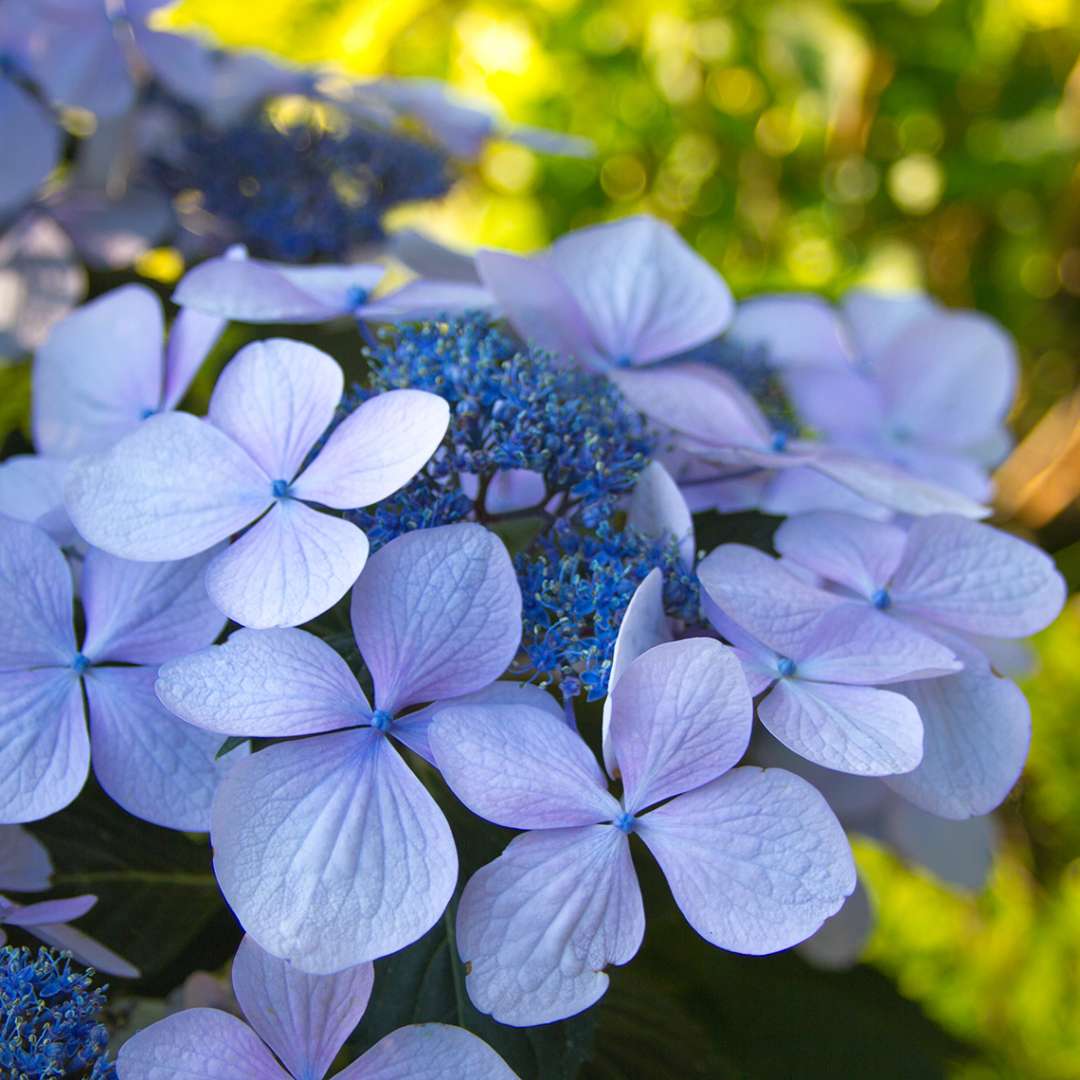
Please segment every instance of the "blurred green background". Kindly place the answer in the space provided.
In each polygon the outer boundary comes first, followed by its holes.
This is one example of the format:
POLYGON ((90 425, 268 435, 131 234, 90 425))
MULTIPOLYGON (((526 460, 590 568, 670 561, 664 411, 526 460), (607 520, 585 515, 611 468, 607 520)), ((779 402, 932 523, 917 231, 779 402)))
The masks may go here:
MULTIPOLYGON (((812 289, 835 297, 854 284, 927 289, 949 304, 977 307, 999 318, 1018 340, 1025 377, 1012 419, 1020 444, 999 473, 998 523, 1032 536, 1054 553, 1075 590, 1080 581, 1080 4, 1062 0, 911 0, 884 2, 621 0, 258 0, 254 3, 184 0, 164 16, 173 25, 208 30, 224 45, 264 48, 297 61, 359 74, 435 75, 519 121, 589 136, 599 147, 594 160, 544 158, 509 142, 492 142, 443 203, 398 211, 399 223, 419 224, 450 243, 533 249, 570 228, 640 209, 668 219, 727 277, 738 297, 769 290, 812 289)), ((664 1031, 700 1062, 726 1040, 745 1076, 866 1075, 864 1047, 895 1058, 896 1077, 932 1076, 918 1062, 946 1056, 961 1080, 1075 1080, 1080 1077, 1080 606, 1075 598, 1058 624, 1036 639, 1040 668, 1026 683, 1036 729, 1026 778, 1000 813, 1004 842, 988 888, 976 897, 948 889, 865 841, 857 851, 879 918, 866 958, 957 1040, 932 1049, 905 1041, 907 1016, 886 1017, 878 976, 868 970, 833 988, 851 1007, 850 1056, 837 1052, 847 1033, 818 1029, 820 989, 789 957, 743 963, 689 941, 685 955, 702 957, 689 982, 746 981, 745 1024, 730 993, 725 1017, 714 1021, 708 1000, 695 1002, 698 1027, 686 1028, 669 959, 648 950, 613 982, 613 1044, 625 1043, 623 1072, 591 1070, 589 1077, 666 1075, 664 1031), (806 1044, 806 1073, 769 1061, 768 1049, 747 1045, 758 1005, 769 999, 784 1016, 775 1038, 806 1044), (833 1072, 818 1072, 812 1062, 819 1039, 833 1072)), ((0 394, 0 431, 26 423, 26 369, 0 394)), ((140 265, 152 277, 175 273, 175 259, 158 252, 140 265)))
MULTIPOLYGON (((434 75, 503 110, 510 119, 590 136, 599 148, 593 161, 542 158, 512 143, 493 142, 444 204, 399 212, 450 242, 532 249, 570 228, 640 209, 672 220, 742 296, 774 289, 813 289, 835 297, 854 284, 927 289, 949 304, 977 307, 999 318, 1018 340, 1025 376, 1012 421, 1022 443, 999 475, 999 521, 1035 536, 1056 555, 1075 588, 1080 578, 1080 204, 1080 5, 1064 0, 910 0, 895 2, 597 0, 261 0, 255 5, 186 0, 168 15, 173 25, 208 28, 225 45, 262 47, 304 63, 332 65, 353 75, 434 75)), ((866 842, 858 853, 877 908, 878 927, 866 958, 975 1053, 952 1069, 956 1077, 1067 1080, 1080 1075, 1080 611, 1075 600, 1060 622, 1037 640, 1041 669, 1027 682, 1036 728, 1027 777, 1000 814, 1005 841, 988 888, 978 897, 951 891, 866 842)))

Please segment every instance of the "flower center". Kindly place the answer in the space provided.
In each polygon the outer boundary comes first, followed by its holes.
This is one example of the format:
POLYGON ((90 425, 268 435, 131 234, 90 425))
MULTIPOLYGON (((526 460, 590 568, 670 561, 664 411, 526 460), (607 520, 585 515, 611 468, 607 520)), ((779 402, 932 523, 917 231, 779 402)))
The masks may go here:
POLYGON ((627 368, 631 367, 633 362, 631 356, 628 354, 624 353, 615 357, 614 362, 615 366, 622 368, 627 368))
POLYGON ((887 610, 891 605, 891 597, 888 591, 883 588, 879 588, 873 594, 870 599, 872 606, 881 611, 887 610))
POLYGON ((796 665, 794 661, 787 657, 780 657, 777 662, 776 666, 780 676, 785 678, 794 675, 796 671, 796 665))
POLYGON ((788 441, 788 434, 782 431, 778 431, 773 434, 771 441, 770 448, 775 452, 782 452, 786 449, 788 441))
POLYGON ((72 661, 71 666, 77 675, 82 675, 90 665, 91 661, 84 653, 77 652, 72 661))
POLYGON ((281 499, 289 497, 290 485, 288 481, 283 479, 277 479, 272 482, 272 493, 275 498, 281 499))
POLYGON ((628 812, 623 812, 613 823, 616 828, 628 835, 634 830, 636 824, 636 820, 634 816, 628 812))
POLYGON ((384 733, 390 729, 392 723, 393 717, 388 711, 381 709, 376 709, 373 713, 371 719, 371 726, 377 730, 384 733))
POLYGON ((367 301, 369 297, 369 291, 361 286, 355 285, 347 289, 346 298, 346 302, 351 310, 355 310, 363 306, 367 301))

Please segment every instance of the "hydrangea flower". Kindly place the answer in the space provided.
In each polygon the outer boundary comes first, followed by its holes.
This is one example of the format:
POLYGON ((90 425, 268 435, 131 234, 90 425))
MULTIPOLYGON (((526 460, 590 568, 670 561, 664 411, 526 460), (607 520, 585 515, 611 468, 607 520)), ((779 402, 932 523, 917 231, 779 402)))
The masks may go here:
MULTIPOLYGON (((138 977, 139 970, 92 938, 65 923, 87 913, 98 901, 93 895, 21 905, 0 893, 0 924, 18 927, 49 945, 69 952, 79 961, 111 974, 127 977, 138 977)), ((19 826, 0 826, 0 889, 13 892, 43 892, 50 888, 53 869, 48 852, 36 838, 19 826)), ((0 946, 7 940, 4 931, 0 928, 0 946)))
POLYGON ((648 216, 636 216, 566 234, 540 254, 524 257, 496 251, 480 251, 475 258, 482 280, 495 296, 498 307, 526 342, 599 369, 650 364, 685 351, 718 335, 730 321, 735 306, 724 280, 666 224, 648 216))
POLYGON ((40 454, 67 459, 108 449, 147 418, 176 408, 224 327, 224 321, 196 311, 182 310, 173 324, 165 346, 162 305, 153 291, 142 285, 124 285, 79 308, 56 325, 34 358, 32 426, 35 445, 40 454))
POLYGON ((69 462, 34 454, 18 454, 0 462, 0 516, 36 525, 46 532, 62 547, 75 546, 78 538, 64 505, 64 482, 69 462))
POLYGON ((0 518, 0 608, 5 614, 0 627, 0 822, 36 821, 68 805, 84 786, 92 753, 95 774, 105 791, 129 812, 157 824, 196 832, 208 828, 210 801, 218 778, 213 758, 218 742, 176 721, 160 705, 152 691, 158 663, 205 645, 216 637, 225 622, 206 597, 201 578, 214 553, 170 564, 129 563, 93 549, 88 552, 82 572, 81 597, 86 625, 81 644, 76 640, 71 572, 60 549, 41 529, 11 519, 0 518))
POLYGON ((594 1003, 607 990, 606 966, 629 962, 641 944, 645 915, 629 849, 630 834, 638 834, 660 863, 678 906, 696 931, 713 944, 738 952, 762 954, 791 946, 815 931, 855 887, 854 865, 843 831, 820 795, 806 782, 782 770, 734 769, 748 743, 752 718, 751 698, 737 658, 717 641, 700 638, 658 645, 635 660, 615 685, 609 737, 623 783, 623 798, 615 799, 584 740, 549 714, 526 707, 446 706, 438 712, 429 737, 437 764, 454 792, 475 812, 498 824, 524 830, 499 858, 476 873, 464 888, 457 917, 457 947, 467 966, 466 988, 475 1005, 501 1022, 521 1026, 544 1023, 576 1013, 594 1003))
POLYGON ((616 371, 611 376, 632 405, 671 433, 679 449, 717 469, 716 480, 769 479, 771 474, 796 469, 821 474, 867 499, 900 512, 915 515, 949 512, 971 517, 986 516, 986 509, 950 488, 917 478, 886 462, 830 446, 791 438, 784 430, 774 431, 753 399, 730 376, 716 368, 694 362, 633 371, 616 371))
POLYGON ((876 688, 883 684, 909 682, 959 671, 961 665, 950 649, 899 622, 878 620, 873 611, 846 604, 836 596, 802 582, 764 552, 738 544, 725 544, 713 552, 697 567, 701 584, 712 603, 705 609, 712 623, 736 649, 754 696, 766 694, 758 703, 758 716, 772 734, 796 753, 828 768, 869 776, 910 772, 922 759, 923 732, 918 710, 903 694, 876 688))
POLYGON ((521 630, 521 601, 508 554, 495 535, 472 523, 407 533, 374 554, 353 590, 351 612, 355 639, 374 681, 374 711, 343 659, 323 641, 301 630, 238 631, 224 644, 162 666, 157 689, 161 701, 180 718, 218 734, 289 738, 253 755, 228 774, 213 808, 212 838, 218 884, 246 930, 268 950, 311 972, 325 973, 394 952, 420 937, 442 914, 457 880, 457 853, 444 816, 385 736, 389 735, 425 755, 432 710, 408 713, 412 706, 475 692, 501 676, 516 652, 521 630))
POLYGON ((377 264, 294 266, 247 257, 245 249, 234 248, 224 257, 208 260, 189 271, 179 283, 173 297, 178 304, 227 319, 255 323, 316 323, 349 316, 364 321, 420 319, 455 310, 479 309, 491 306, 491 297, 478 283, 417 279, 378 299, 370 296, 387 271, 377 264))
POLYGON ((448 410, 444 400, 421 391, 402 390, 373 397, 338 427, 310 462, 303 464, 332 419, 343 388, 342 370, 328 355, 300 342, 275 339, 246 346, 225 367, 213 393, 205 421, 181 412, 152 416, 103 455, 82 458, 71 466, 66 483, 66 506, 77 529, 89 542, 122 557, 139 560, 174 560, 196 555, 250 525, 240 538, 209 560, 205 581, 207 592, 219 609, 237 622, 258 628, 292 625, 314 618, 339 600, 355 580, 367 559, 368 541, 355 524, 312 509, 309 502, 340 510, 376 503, 407 482, 430 457, 446 430, 448 410))
POLYGON ((848 516, 821 514, 790 519, 782 525, 774 542, 786 558, 821 575, 847 597, 846 604, 884 625, 907 626, 945 644, 964 663, 964 669, 953 676, 894 686, 916 703, 924 726, 924 755, 916 770, 888 779, 891 787, 920 808, 946 818, 963 818, 988 813, 1006 797, 1022 771, 1030 739, 1030 713, 1020 688, 994 671, 985 655, 964 635, 1023 636, 1047 626, 1062 609, 1066 588, 1051 559, 1033 546, 986 526, 945 515, 914 522, 910 530, 848 516))
POLYGON ((979 313, 948 311, 924 295, 892 296, 856 291, 848 294, 838 313, 816 298, 797 295, 757 298, 741 305, 731 329, 731 337, 765 347, 772 363, 783 369, 783 382, 801 418, 833 445, 877 457, 982 501, 992 494, 987 470, 1009 445, 1003 422, 1017 387, 1018 365, 1014 345, 994 321, 979 313))
MULTIPOLYGON (((198 1008, 178 1012, 133 1035, 121 1048, 116 1062, 120 1080, 183 1080, 194 1075, 209 1080, 233 1080, 240 1075, 251 1080, 322 1080, 366 1010, 374 980, 374 967, 367 962, 327 975, 310 975, 262 950, 250 936, 244 938, 233 962, 232 984, 247 1023, 218 1009, 198 1008)), ((512 1080, 515 1076, 496 1053, 467 1030, 443 1024, 414 1024, 395 1030, 335 1076, 339 1080, 512 1080)))
POLYGON ((71 960, 42 948, 35 958, 28 948, 0 948, 0 1066, 7 1077, 58 1080, 77 1075, 88 1080, 116 1080, 117 1075, 107 1056, 108 1032, 99 1019, 106 1004, 104 990, 94 988, 90 974, 72 970, 71 960))
POLYGON ((32 198, 39 186, 58 164, 62 144, 61 131, 53 115, 24 84, 17 74, 26 70, 28 60, 25 36, 19 33, 18 20, 5 8, 4 25, 0 27, 0 109, 9 137, 8 158, 0 175, 0 219, 13 213, 32 198))

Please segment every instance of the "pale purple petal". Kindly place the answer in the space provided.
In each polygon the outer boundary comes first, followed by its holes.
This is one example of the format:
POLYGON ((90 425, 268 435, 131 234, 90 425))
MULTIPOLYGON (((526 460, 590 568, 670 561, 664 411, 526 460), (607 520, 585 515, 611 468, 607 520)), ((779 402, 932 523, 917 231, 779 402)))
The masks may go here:
POLYGON ((674 800, 639 819, 636 829, 660 863, 677 904, 692 927, 709 942, 734 952, 761 955, 787 948, 811 936, 856 887, 855 869, 846 835, 822 796, 809 783, 783 770, 743 767, 674 800))
POLYGON ((54 327, 44 345, 36 353, 33 372, 33 434, 37 450, 51 456, 68 458, 108 449, 160 406, 163 375, 163 319, 160 301, 150 289, 140 285, 126 285, 112 291, 74 311, 54 327))
POLYGON ((610 825, 528 832, 515 838, 500 857, 471 877, 461 897, 456 923, 458 951, 467 968, 466 989, 474 1005, 506 1025, 531 1026, 567 1017, 586 1009, 601 997, 608 987, 607 966, 627 963, 638 951, 644 932, 644 910, 625 834, 610 825))
POLYGON ((846 320, 860 360, 871 364, 888 346, 898 333, 915 320, 938 311, 938 306, 930 297, 917 293, 887 293, 856 289, 847 292, 842 300, 841 309, 846 320))
POLYGON ((457 879, 457 857, 449 826, 429 794, 379 732, 368 729, 317 736, 297 742, 276 744, 239 763, 223 780, 213 810, 214 867, 221 889, 243 926, 263 947, 314 973, 331 973, 396 951, 424 934, 444 911, 457 879))
POLYGON ((968 890, 979 890, 986 884, 998 843, 998 832, 993 815, 983 815, 960 821, 945 819, 922 810, 898 796, 894 796, 888 808, 883 835, 905 859, 928 869, 941 880, 968 890))
POLYGON ((610 364, 647 363, 683 352, 719 335, 726 328, 734 313, 734 302, 725 281, 706 261, 694 252, 670 225, 649 216, 636 216, 572 232, 555 241, 549 259, 587 319, 596 349, 610 364), (597 266, 605 267, 605 273, 597 274, 597 266))
POLYGON ((253 521, 272 503, 271 478, 231 439, 209 423, 180 412, 152 417, 103 455, 82 458, 72 463, 65 485, 66 503, 74 525, 88 542, 117 556, 144 561, 166 561, 196 555, 253 521))
POLYGON ((888 508, 859 496, 849 488, 811 469, 800 467, 777 471, 770 476, 766 475, 762 493, 753 505, 764 512, 776 516, 791 516, 820 511, 836 511, 876 521, 890 521, 895 515, 888 508))
POLYGON ((121 1080, 238 1080, 292 1080, 252 1030, 240 1020, 219 1010, 199 1008, 177 1012, 136 1033, 119 1050, 116 1069, 121 1080))
POLYGON ((608 793, 605 779, 585 741, 562 721, 541 710, 526 706, 472 704, 440 707, 428 735, 437 766, 453 792, 471 811, 497 824, 518 829, 543 829, 591 824, 618 819, 622 811, 619 802, 608 793))
POLYGON ((611 691, 631 663, 648 650, 672 639, 671 628, 663 606, 663 572, 657 567, 652 570, 635 590, 623 615, 613 649, 608 680, 608 694, 604 701, 602 719, 602 749, 605 768, 613 779, 620 775, 610 736, 610 728, 612 705, 611 691))
POLYGON ((411 704, 458 696, 481 688, 501 676, 517 652, 521 631, 521 595, 511 561, 502 540, 479 525, 464 523, 406 533, 379 550, 369 562, 352 593, 351 614, 356 639, 375 684, 375 705, 392 713, 411 704))
POLYGON ((288 281, 304 290, 307 294, 320 300, 329 308, 333 308, 344 314, 358 311, 357 297, 375 288, 384 276, 386 267, 376 264, 298 266, 287 264, 268 263, 288 281))
POLYGON ((898 685, 917 707, 924 726, 924 752, 921 764, 910 773, 888 778, 889 787, 920 808, 943 818, 962 819, 987 813, 1001 804, 1018 780, 1027 756, 1031 732, 1030 709, 1022 691, 1011 681, 997 676, 972 648, 964 652, 951 638, 950 642, 964 661, 966 669, 953 676, 898 685))
POLYGON ((90 744, 86 729, 81 688, 73 672, 55 667, 17 672, 0 672, 0 824, 18 823, 43 819, 72 802, 84 785, 89 770, 90 744))
POLYGON ((248 344, 222 370, 209 404, 208 421, 231 437, 274 480, 292 481, 309 451, 331 422, 345 384, 341 368, 331 357, 310 345, 287 339, 274 339, 248 344))
POLYGON ((887 587, 901 560, 907 538, 905 531, 897 526, 868 520, 851 514, 823 511, 793 517, 784 521, 774 535, 773 544, 779 554, 813 571, 829 581, 844 585, 868 599, 879 589, 887 587))
POLYGON ((424 278, 447 282, 458 282, 475 285, 480 284, 475 260, 471 254, 445 245, 426 234, 413 229, 402 229, 391 234, 388 241, 388 251, 411 270, 424 278))
POLYGON ((141 971, 120 956, 77 928, 62 924, 44 924, 29 928, 29 932, 46 944, 56 949, 70 951, 77 961, 103 973, 126 978, 138 978, 141 971))
POLYGON ((13 455, 0 464, 0 514, 42 528, 57 544, 66 544, 75 540, 75 533, 64 507, 63 488, 68 462, 39 455, 13 455))
POLYGON ((774 736, 801 756, 824 767, 858 775, 877 776, 908 772, 917 766, 922 756, 923 731, 918 711, 909 699, 901 694, 869 687, 818 683, 797 679, 780 679, 758 706, 758 717, 774 736))
POLYGON ((693 567, 695 555, 695 538, 691 512, 676 482, 660 462, 654 461, 649 463, 639 476, 632 493, 625 523, 651 539, 661 540, 670 538, 677 541, 682 562, 688 569, 693 567))
POLYGON ((612 690, 612 711, 609 735, 624 787, 624 804, 633 814, 663 799, 707 783, 735 765, 748 746, 753 716, 752 702, 739 661, 730 649, 711 638, 696 638, 657 645, 631 663, 612 690))
POLYGON ((18 826, 0 826, 0 889, 17 892, 39 892, 49 890, 53 866, 47 850, 30 832, 18 826))
POLYGON ((387 1035, 355 1062, 336 1075, 335 1080, 516 1080, 516 1076, 487 1044, 465 1029, 443 1024, 430 1023, 405 1026, 387 1035))
POLYGON ((232 969, 232 984, 238 1001, 248 1022, 277 1055, 294 1077, 322 1078, 328 1071, 339 1051, 362 1017, 371 994, 374 972, 372 964, 364 963, 332 975, 312 975, 301 971, 289 963, 266 952, 249 936, 245 936, 237 952, 232 969))
POLYGON ((365 320, 394 322, 419 320, 474 311, 487 310, 495 304, 495 298, 486 286, 475 283, 421 279, 410 282, 388 294, 367 302, 357 310, 357 316, 365 320))
POLYGON ((184 396, 202 364, 225 328, 226 320, 191 309, 181 309, 170 329, 165 355, 164 382, 161 405, 166 410, 175 408, 184 396))
POLYGON ((867 892, 859 879, 854 891, 836 914, 827 919, 820 929, 799 945, 799 953, 817 968, 832 971, 841 971, 849 969, 857 963, 864 950, 873 928, 873 913, 867 892))
POLYGON ((738 304, 728 336, 743 345, 764 350, 764 362, 779 368, 800 367, 817 365, 842 368, 851 365, 853 350, 842 321, 832 306, 818 297, 808 294, 791 293, 756 297, 738 304))
POLYGON ((9 925, 27 927, 57 923, 64 923, 79 918, 93 908, 97 901, 97 897, 93 895, 83 895, 76 897, 44 901, 28 905, 17 905, 3 917, 3 921, 9 925))
POLYGON ((497 307, 528 345, 547 350, 568 360, 574 358, 583 363, 596 363, 599 359, 585 316, 566 284, 556 272, 549 253, 542 252, 529 257, 523 257, 500 251, 480 250, 475 257, 476 266, 484 285, 494 295, 497 307))
MULTIPOLYGON (((492 475, 486 491, 485 510, 490 514, 499 514, 521 509, 536 507, 547 501, 547 486, 543 475, 535 471, 524 469, 501 469, 492 475)), ((475 493, 469 492, 470 497, 475 498, 475 493)))
POLYGON ((89 706, 93 770, 106 793, 131 814, 161 826, 191 832, 209 831, 211 805, 221 773, 214 759, 222 739, 175 718, 161 705, 154 693, 155 669, 143 667, 92 667, 84 678, 89 706))
POLYGON ((206 569, 218 548, 186 559, 165 563, 139 563, 117 558, 92 547, 84 559, 80 590, 86 617, 86 632, 81 651, 93 661, 116 661, 139 664, 155 664, 209 645, 224 628, 225 619, 208 598, 203 580, 206 569))
POLYGON ((827 440, 839 440, 847 444, 854 442, 872 443, 878 440, 885 423, 885 412, 880 387, 862 371, 820 367, 810 367, 784 372, 783 384, 797 415, 803 424, 813 429, 827 440))
POLYGON ((79 13, 69 9, 62 14, 54 11, 48 20, 39 22, 34 44, 34 74, 50 98, 59 104, 84 108, 100 117, 116 116, 127 111, 134 102, 134 89, 123 47, 117 39, 104 7, 84 5, 79 13))
POLYGON ((1066 597, 1065 583, 1050 557, 1035 546, 990 527, 944 515, 915 523, 909 533, 907 546, 889 592, 902 611, 952 628, 988 636, 1023 637, 1046 627, 1060 612, 1066 597))
POLYGON ((72 610, 73 592, 71 572, 58 546, 42 529, 13 519, 0 516, 0 612, 0 671, 72 663, 76 650, 72 610))
POLYGON ((407 483, 424 466, 441 442, 449 422, 449 407, 444 398, 423 391, 400 389, 379 394, 365 402, 336 428, 315 459, 299 477, 291 490, 296 497, 340 509, 350 509, 369 505, 384 499, 407 483))
POLYGON ((212 86, 215 64, 212 51, 194 36, 152 30, 134 19, 133 28, 135 42, 153 75, 169 92, 182 100, 189 100, 196 104, 200 103, 207 87, 212 86))
POLYGON ((316 511, 296 499, 280 499, 265 517, 211 561, 204 578, 208 594, 218 608, 236 622, 254 628, 289 626, 309 621, 333 606, 354 584, 367 559, 368 543, 363 531, 349 521, 316 511))
POLYGON ((370 708, 361 689, 345 661, 331 647, 313 634, 294 628, 267 630, 239 630, 230 635, 226 642, 164 664, 159 670, 156 691, 161 702, 173 713, 193 725, 221 735, 246 735, 264 738, 305 735, 365 724, 370 719, 370 708))
POLYGON ((58 125, 47 109, 15 82, 5 77, 0 79, 0 113, 4 118, 6 136, 4 169, 0 171, 0 216, 16 210, 33 196, 37 188, 58 163, 61 144, 61 133, 58 125))

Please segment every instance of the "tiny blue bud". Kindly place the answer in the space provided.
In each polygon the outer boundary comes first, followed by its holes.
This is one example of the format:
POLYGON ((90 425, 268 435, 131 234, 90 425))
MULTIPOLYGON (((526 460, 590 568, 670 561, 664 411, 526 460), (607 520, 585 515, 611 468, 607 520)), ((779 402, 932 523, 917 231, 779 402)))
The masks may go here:
POLYGON ((71 666, 77 675, 82 675, 90 665, 92 661, 84 654, 78 651, 75 655, 72 661, 71 666))
POLYGON ((891 605, 891 598, 889 593, 885 588, 880 588, 873 593, 871 600, 872 605, 877 609, 883 611, 888 609, 891 605))
POLYGON ((354 311, 363 306, 367 301, 369 297, 369 291, 361 286, 355 285, 347 289, 346 301, 350 309, 354 311))
POLYGON ((283 479, 275 479, 272 484, 272 493, 275 498, 286 498, 289 496, 290 486, 289 482, 283 479))
POLYGON ((613 823, 615 827, 626 834, 630 834, 634 829, 636 824, 636 820, 634 816, 628 812, 623 812, 613 823))
POLYGON ((620 368, 628 368, 632 366, 633 362, 632 358, 630 355, 623 353, 614 358, 614 365, 620 368))
POLYGON ((377 709, 373 713, 371 719, 371 726, 377 730, 384 733, 390 729, 393 718, 391 714, 385 710, 377 709))
POLYGON ((780 657, 776 666, 780 676, 785 678, 790 677, 796 673, 796 665, 794 661, 787 657, 780 657))
POLYGON ((773 435, 770 445, 773 452, 782 452, 786 449, 788 441, 788 434, 782 431, 776 431, 773 435))
POLYGON ((147 407, 141 410, 139 416, 140 420, 145 420, 157 414, 157 409, 147 407))

